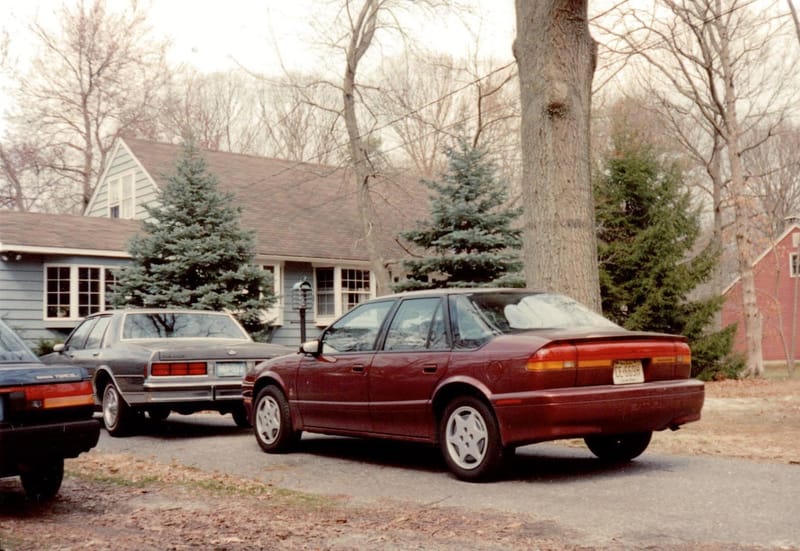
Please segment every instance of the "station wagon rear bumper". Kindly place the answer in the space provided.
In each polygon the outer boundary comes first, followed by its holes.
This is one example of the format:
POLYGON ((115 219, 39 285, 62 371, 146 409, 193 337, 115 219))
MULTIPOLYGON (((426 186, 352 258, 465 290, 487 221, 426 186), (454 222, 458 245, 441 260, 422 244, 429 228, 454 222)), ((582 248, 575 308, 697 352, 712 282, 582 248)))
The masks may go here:
POLYGON ((201 402, 242 401, 242 388, 241 383, 238 379, 234 382, 205 382, 201 384, 196 383, 174 383, 160 384, 146 383, 143 392, 125 392, 125 398, 129 404, 134 405, 172 404, 201 402))
POLYGON ((496 412, 504 445, 518 445, 564 438, 574 438, 597 434, 615 434, 664 430, 668 428, 674 429, 685 423, 700 420, 704 397, 704 384, 699 380, 688 380, 648 382, 639 384, 593 386, 550 389, 538 391, 494 396, 492 402, 496 412))

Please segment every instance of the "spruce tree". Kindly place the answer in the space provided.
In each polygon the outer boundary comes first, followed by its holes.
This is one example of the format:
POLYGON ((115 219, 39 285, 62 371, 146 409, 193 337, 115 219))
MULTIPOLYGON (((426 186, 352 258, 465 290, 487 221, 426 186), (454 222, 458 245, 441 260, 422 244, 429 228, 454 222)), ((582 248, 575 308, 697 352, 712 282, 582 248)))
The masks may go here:
POLYGON ((596 213, 598 228, 598 250, 603 314, 628 329, 656 331, 686 335, 693 352, 693 375, 713 376, 714 372, 727 369, 724 358, 730 353, 733 334, 733 326, 717 332, 709 330, 714 316, 722 306, 722 296, 712 296, 702 299, 690 298, 693 290, 710 279, 719 254, 710 245, 692 257, 700 233, 699 212, 692 207, 690 194, 683 185, 683 175, 677 164, 662 161, 652 147, 634 133, 619 131, 613 136, 614 152, 605 159, 605 169, 595 183, 596 213))
POLYGON ((216 177, 208 172, 205 161, 192 141, 184 143, 181 157, 177 160, 174 172, 168 176, 155 204, 146 206, 149 218, 143 222, 143 233, 135 235, 127 247, 133 262, 119 273, 115 286, 114 301, 116 306, 167 307, 232 311, 249 332, 262 330, 261 312, 274 302, 270 274, 252 264, 255 252, 253 234, 240 227, 241 208, 233 205, 233 195, 218 190, 216 177))
POLYGON ((521 246, 521 230, 512 226, 522 210, 507 207, 508 195, 505 183, 497 178, 495 165, 489 161, 485 151, 471 145, 465 138, 459 138, 455 147, 446 149, 448 168, 439 181, 425 180, 421 181, 432 191, 430 219, 417 222, 416 229, 400 233, 402 238, 420 248, 427 256, 405 261, 404 266, 408 272, 408 279, 394 286, 395 290, 405 290, 444 287, 497 286, 523 286, 521 263, 517 251, 521 246))

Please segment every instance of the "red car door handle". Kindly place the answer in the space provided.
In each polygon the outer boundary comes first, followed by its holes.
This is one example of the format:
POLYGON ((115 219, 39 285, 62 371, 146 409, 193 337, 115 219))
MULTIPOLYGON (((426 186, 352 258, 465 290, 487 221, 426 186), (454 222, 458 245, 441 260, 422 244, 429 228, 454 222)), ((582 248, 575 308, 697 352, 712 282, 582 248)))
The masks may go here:
POLYGON ((439 367, 435 365, 430 364, 432 365, 427 365, 423 366, 423 373, 435 373, 439 367))
POLYGON ((352 367, 352 371, 358 373, 364 372, 365 368, 365 366, 363 365, 355 365, 352 367))

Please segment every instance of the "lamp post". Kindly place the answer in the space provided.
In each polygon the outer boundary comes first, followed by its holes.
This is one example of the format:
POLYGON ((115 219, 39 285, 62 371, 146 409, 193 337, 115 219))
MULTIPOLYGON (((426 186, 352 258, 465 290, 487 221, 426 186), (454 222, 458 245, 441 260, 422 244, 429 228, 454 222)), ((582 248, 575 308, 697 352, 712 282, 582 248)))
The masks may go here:
POLYGON ((306 310, 311 308, 311 304, 312 288, 311 284, 304 278, 302 281, 295 283, 292 287, 292 303, 293 309, 299 312, 300 324, 300 344, 302 345, 306 340, 306 310))

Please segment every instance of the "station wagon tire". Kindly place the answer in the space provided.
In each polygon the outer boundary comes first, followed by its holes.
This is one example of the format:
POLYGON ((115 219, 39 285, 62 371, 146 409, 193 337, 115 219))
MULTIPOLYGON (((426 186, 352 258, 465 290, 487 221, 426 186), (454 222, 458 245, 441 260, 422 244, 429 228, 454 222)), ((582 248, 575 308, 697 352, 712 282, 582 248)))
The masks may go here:
POLYGON ((504 461, 504 448, 501 441, 496 419, 490 407, 477 398, 466 396, 451 401, 446 408, 440 424, 439 433, 440 446, 444 459, 452 473, 461 480, 470 481, 484 481, 493 479, 497 476, 504 461))
POLYGON ((235 423, 238 427, 243 428, 250 428, 252 425, 248 418, 246 410, 243 405, 240 407, 238 407, 232 410, 232 416, 235 423))
POLYGON ((133 419, 135 415, 118 391, 113 383, 108 383, 103 390, 102 401, 102 414, 104 425, 108 433, 112 436, 122 436, 127 434, 130 429, 133 419))
POLYGON ((613 462, 627 462, 639 456, 645 451, 649 444, 652 436, 652 432, 643 432, 639 433, 635 433, 616 435, 599 435, 586 437, 584 440, 587 446, 594 455, 603 460, 613 462))
POLYGON ((253 422, 255 437, 263 451, 270 453, 279 453, 290 451, 298 441, 301 433, 293 429, 288 403, 282 391, 271 384, 260 391, 254 403, 253 416, 253 422))
POLYGON ((40 502, 49 500, 57 494, 60 488, 63 478, 63 474, 64 462, 63 458, 59 458, 32 464, 27 464, 20 467, 20 477, 22 485, 26 495, 31 501, 40 502))

